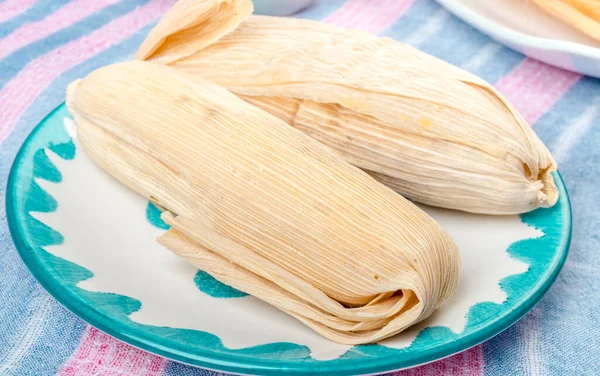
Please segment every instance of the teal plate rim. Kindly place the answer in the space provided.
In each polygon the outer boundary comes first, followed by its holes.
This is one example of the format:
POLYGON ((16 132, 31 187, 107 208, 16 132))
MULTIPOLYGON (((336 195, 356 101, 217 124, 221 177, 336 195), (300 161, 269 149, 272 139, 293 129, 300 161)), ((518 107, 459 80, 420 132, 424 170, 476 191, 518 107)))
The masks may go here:
POLYGON ((560 194, 560 232, 553 257, 545 271, 543 279, 538 282, 529 295, 519 305, 498 317, 485 327, 458 338, 451 342, 413 353, 408 357, 399 356, 403 350, 390 349, 381 355, 375 355, 326 361, 289 362, 285 359, 272 359, 258 358, 246 353, 232 351, 228 353, 206 349, 195 349, 192 353, 187 346, 172 341, 165 343, 166 339, 154 334, 113 319, 63 284, 54 279, 38 255, 36 249, 37 245, 31 243, 25 234, 26 223, 18 218, 17 192, 22 163, 33 141, 49 119, 64 108, 64 103, 49 114, 30 134, 21 147, 12 165, 7 185, 6 204, 7 219, 11 235, 21 258, 34 277, 56 300, 80 318, 102 331, 137 348, 186 364, 219 371, 242 374, 278 374, 282 372, 293 374, 315 374, 337 375, 382 373, 414 367, 442 359, 466 350, 479 344, 502 332, 520 319, 536 305, 554 282, 566 259, 571 239, 572 218, 570 201, 562 178, 557 171, 554 175, 560 194))

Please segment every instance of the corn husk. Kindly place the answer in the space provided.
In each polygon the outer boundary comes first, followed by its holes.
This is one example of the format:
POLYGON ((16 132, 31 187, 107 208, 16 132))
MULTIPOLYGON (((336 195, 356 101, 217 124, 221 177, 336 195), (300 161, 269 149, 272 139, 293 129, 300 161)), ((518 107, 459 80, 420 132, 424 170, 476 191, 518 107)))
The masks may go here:
POLYGON ((589 36, 600 41, 600 1, 596 0, 531 0, 539 7, 552 16, 558 19, 589 36))
POLYGON ((98 165, 126 185, 165 209, 163 219, 173 227, 158 240, 169 249, 219 280, 259 298, 288 313, 328 338, 346 344, 369 343, 388 337, 427 317, 454 292, 458 281, 459 257, 456 246, 440 226, 412 203, 345 161, 330 149, 271 115, 245 102, 219 86, 161 65, 134 61, 102 68, 68 87, 67 105, 74 118, 82 147, 98 165))
POLYGON ((417 50, 387 38, 378 38, 362 31, 342 29, 315 21, 250 15, 250 0, 181 0, 168 11, 140 47, 135 57, 174 67, 224 86, 247 101, 271 113, 335 150, 349 162, 409 198, 426 204, 478 213, 497 214, 514 214, 554 205, 559 197, 551 173, 557 168, 549 152, 515 108, 489 84, 475 76, 417 50), (215 14, 236 14, 237 27, 215 14), (211 33, 206 38, 203 31, 210 27, 211 33))

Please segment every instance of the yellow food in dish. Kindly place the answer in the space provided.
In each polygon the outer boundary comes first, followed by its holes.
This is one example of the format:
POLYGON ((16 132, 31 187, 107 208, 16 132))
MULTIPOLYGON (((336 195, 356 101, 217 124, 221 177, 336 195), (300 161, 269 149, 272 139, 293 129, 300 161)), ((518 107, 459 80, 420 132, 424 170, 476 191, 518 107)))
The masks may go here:
POLYGON ((559 19, 589 36, 600 41, 600 0, 531 0, 538 6, 552 16, 559 19))

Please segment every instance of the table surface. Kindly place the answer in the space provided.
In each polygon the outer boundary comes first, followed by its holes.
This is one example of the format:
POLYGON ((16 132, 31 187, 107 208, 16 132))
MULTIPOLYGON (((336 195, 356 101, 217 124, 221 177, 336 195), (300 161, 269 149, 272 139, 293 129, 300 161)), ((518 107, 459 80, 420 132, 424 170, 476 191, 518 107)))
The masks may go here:
MULTIPOLYGON (((523 114, 554 155, 571 196, 573 215, 573 234, 569 258, 555 284, 541 302, 519 322, 496 337, 468 351, 438 362, 394 374, 402 375, 600 375, 600 314, 596 308, 600 299, 600 227, 600 81, 545 65, 502 46, 451 15, 431 0, 322 0, 296 15, 350 28, 359 28, 409 44, 478 75, 495 85, 523 114)), ((27 135, 47 114, 64 101, 65 89, 68 83, 103 65, 129 58, 156 21, 175 0, 0 0, 0 181, 6 182, 12 161, 27 135)), ((11 239, 6 221, 5 206, 0 205, 0 375, 213 375, 217 373, 182 365, 131 347, 94 329, 62 307, 41 288, 22 263, 11 239)))

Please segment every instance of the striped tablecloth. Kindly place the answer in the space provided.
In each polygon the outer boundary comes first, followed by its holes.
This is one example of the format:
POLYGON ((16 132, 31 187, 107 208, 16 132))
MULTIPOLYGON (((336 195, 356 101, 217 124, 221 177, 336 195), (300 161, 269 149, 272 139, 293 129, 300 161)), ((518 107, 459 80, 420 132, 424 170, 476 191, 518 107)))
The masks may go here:
MULTIPOLYGON (((600 220, 600 82, 529 59, 500 45, 454 17, 430 0, 322 0, 296 16, 321 20, 344 27, 360 28, 407 43, 476 74, 491 82, 518 107, 555 156, 571 195, 573 210, 573 238, 570 255, 556 283, 537 307, 516 325, 489 341, 459 355, 428 365, 395 374, 400 375, 600 375, 600 220)), ((66 84, 103 65, 130 57, 154 23, 175 0, 0 0, 0 180, 6 182, 11 163, 27 135, 46 115, 63 101, 66 84)), ((48 295, 32 277, 19 258, 9 234, 4 208, 1 204, 0 227, 0 375, 211 375, 215 373, 182 365, 131 347, 96 330, 67 311, 48 295)))

